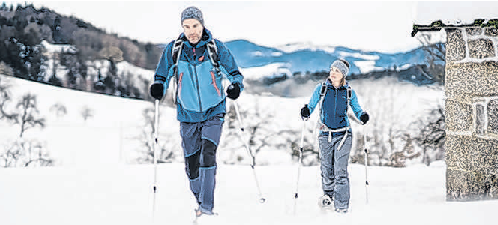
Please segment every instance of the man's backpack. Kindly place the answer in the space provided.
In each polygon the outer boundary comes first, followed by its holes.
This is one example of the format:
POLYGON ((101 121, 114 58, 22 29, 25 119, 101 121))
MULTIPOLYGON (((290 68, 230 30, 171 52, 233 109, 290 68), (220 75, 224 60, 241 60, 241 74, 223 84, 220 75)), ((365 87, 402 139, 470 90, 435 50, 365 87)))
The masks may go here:
MULTIPOLYGON (((178 61, 180 60, 182 48, 183 46, 183 40, 179 39, 177 39, 173 45, 172 50, 172 56, 174 69, 173 82, 169 82, 173 84, 173 90, 175 94, 174 93, 173 99, 172 99, 175 105, 177 104, 178 88, 178 75, 177 71, 178 61)), ((207 48, 209 57, 212 64, 215 70, 218 75, 220 74, 220 69, 219 60, 217 52, 217 47, 214 39, 211 39, 207 44, 207 48)))

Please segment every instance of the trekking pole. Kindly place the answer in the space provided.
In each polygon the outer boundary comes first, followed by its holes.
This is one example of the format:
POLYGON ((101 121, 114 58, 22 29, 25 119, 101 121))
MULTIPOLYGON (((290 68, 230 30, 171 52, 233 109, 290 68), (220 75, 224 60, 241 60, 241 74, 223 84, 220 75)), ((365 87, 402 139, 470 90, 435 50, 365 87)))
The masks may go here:
POLYGON ((303 122, 303 128, 300 143, 300 147, 298 165, 298 170, 296 184, 296 191, 294 195, 294 200, 295 198, 294 205, 294 214, 295 214, 297 202, 298 196, 299 198, 298 192, 299 188, 300 170, 302 162, 303 151, 304 139, 304 135, 306 128, 306 118, 303 122))
MULTIPOLYGON (((266 201, 264 197, 262 195, 261 189, 258 181, 255 169, 255 158, 251 151, 247 142, 248 141, 243 141, 246 149, 248 153, 252 159, 251 167, 253 172, 254 179, 257 187, 259 198, 260 203, 264 203, 266 201)), ((237 103, 234 101, 232 101, 234 105, 235 110, 240 126, 240 130, 241 136, 242 138, 242 134, 245 130, 240 114, 237 103)))
POLYGON ((365 156, 364 154, 365 168, 365 182, 366 204, 368 204, 368 184, 369 186, 368 177, 368 169, 367 171, 368 165, 368 152, 366 138, 366 134, 364 134, 364 150, 365 156))
POLYGON ((158 142, 158 121, 159 115, 158 117, 159 111, 159 100, 155 100, 155 104, 154 127, 154 135, 153 154, 154 174, 154 179, 153 190, 154 194, 153 199, 153 211, 152 213, 153 217, 153 221, 155 217, 156 206, 156 202, 157 182, 157 157, 156 157, 158 142))

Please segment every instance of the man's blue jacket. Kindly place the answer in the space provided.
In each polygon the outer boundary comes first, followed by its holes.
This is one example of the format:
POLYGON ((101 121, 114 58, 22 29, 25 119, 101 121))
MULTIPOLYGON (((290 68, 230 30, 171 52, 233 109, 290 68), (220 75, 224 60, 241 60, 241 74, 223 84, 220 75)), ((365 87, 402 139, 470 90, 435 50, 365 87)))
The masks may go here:
POLYGON ((221 113, 226 113, 226 95, 222 83, 223 76, 229 79, 231 83, 238 83, 242 92, 243 88, 243 77, 239 70, 233 56, 225 45, 221 41, 214 39, 217 49, 221 73, 218 74, 211 62, 207 48, 207 43, 213 39, 209 30, 204 29, 202 39, 194 46, 187 40, 186 36, 182 33, 179 38, 183 40, 183 45, 180 57, 177 64, 177 74, 174 69, 175 65, 172 56, 172 49, 175 41, 170 42, 165 49, 159 62, 155 72, 154 81, 164 84, 164 93, 167 89, 171 78, 176 75, 178 83, 177 108, 177 119, 182 122, 201 122, 221 113))

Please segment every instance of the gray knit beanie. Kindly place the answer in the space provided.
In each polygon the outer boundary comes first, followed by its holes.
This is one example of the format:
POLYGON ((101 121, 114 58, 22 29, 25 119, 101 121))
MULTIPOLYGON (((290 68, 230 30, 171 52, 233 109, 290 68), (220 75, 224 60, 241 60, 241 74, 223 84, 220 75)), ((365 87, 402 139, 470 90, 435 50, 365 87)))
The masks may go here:
POLYGON ((183 21, 186 19, 194 19, 198 20, 204 27, 204 23, 203 16, 201 10, 193 6, 186 8, 181 14, 181 22, 183 25, 183 21))
POLYGON ((346 65, 345 63, 340 60, 337 60, 335 61, 331 64, 330 69, 333 69, 331 68, 335 67, 344 75, 342 76, 347 76, 349 71, 349 69, 346 65))

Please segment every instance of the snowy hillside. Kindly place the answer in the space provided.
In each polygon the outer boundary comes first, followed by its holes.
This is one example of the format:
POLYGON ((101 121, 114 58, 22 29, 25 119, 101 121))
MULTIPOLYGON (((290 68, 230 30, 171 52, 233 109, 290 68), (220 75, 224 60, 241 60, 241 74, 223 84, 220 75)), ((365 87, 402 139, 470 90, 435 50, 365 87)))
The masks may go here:
MULTIPOLYGON (((147 138, 146 120, 143 114, 145 109, 153 110, 152 103, 69 90, 4 76, 2 83, 6 80, 12 85, 11 90, 15 103, 26 93, 36 94, 38 100, 40 115, 46 118, 46 125, 44 129, 34 128, 26 132, 26 138, 36 138, 45 143, 46 148, 55 159, 55 165, 77 165, 82 162, 78 158, 85 158, 86 162, 81 165, 115 163, 136 163, 139 155, 148 148, 143 144, 150 143, 150 134, 147 138), (61 115, 56 109, 56 105, 63 106, 67 112, 61 115), (86 120, 83 115, 85 111, 91 114, 86 120)), ((420 120, 424 121, 429 110, 441 103, 444 92, 388 79, 380 80, 354 80, 349 83, 357 93, 361 106, 371 115, 371 120, 367 126, 361 126, 352 122, 354 134, 359 137, 364 134, 368 136, 379 134, 378 140, 384 143, 377 148, 387 145, 388 132, 398 135, 409 134, 413 137, 420 129, 414 124, 420 120)), ((299 116, 299 109, 308 102, 311 94, 317 83, 310 81, 299 86, 300 97, 285 98, 256 93, 248 86, 237 102, 239 106, 243 123, 249 130, 258 127, 251 147, 255 154, 257 163, 263 165, 287 165, 291 163, 292 144, 297 142, 302 131, 302 122, 299 116)), ((244 144, 250 133, 238 134, 240 125, 237 121, 226 120, 219 155, 220 162, 231 164, 250 164, 250 158, 244 148, 244 144)), ((176 118, 176 109, 162 105, 159 132, 159 143, 169 152, 173 154, 171 160, 178 162, 183 161, 178 132, 179 124, 176 118)), ((19 125, 7 124, 3 121, 0 133, 5 133, 0 141, 10 143, 18 136, 19 125)), ((307 124, 307 133, 306 145, 313 145, 315 139, 312 128, 318 114, 313 112, 312 119, 307 124)), ((398 138, 394 149, 388 148, 390 154, 401 149, 405 142, 398 138)), ((232 106, 232 102, 228 101, 228 107, 232 106)))
MULTIPOLYGON (((4 76, 2 74, 1 81, 11 84, 10 90, 15 104, 23 95, 30 93, 36 95, 37 99, 39 114, 47 120, 45 129, 35 128, 26 131, 25 139, 34 139, 41 140, 55 160, 55 165, 70 166, 85 166, 97 164, 122 163, 128 162, 134 158, 139 149, 143 148, 139 144, 143 141, 141 135, 144 129, 145 120, 142 111, 147 108, 153 108, 153 104, 147 102, 76 91, 4 76), (85 111, 90 115, 86 120, 83 116, 85 111), (60 105, 64 109, 59 111, 60 105)), ((174 132, 179 128, 175 117, 170 116, 177 110, 163 106, 160 112, 166 115, 161 118, 162 133, 160 137, 167 137, 169 131, 174 132)), ((19 125, 13 125, 2 120, 0 130, 3 135, 0 139, 2 146, 14 140, 19 133, 19 125)))

